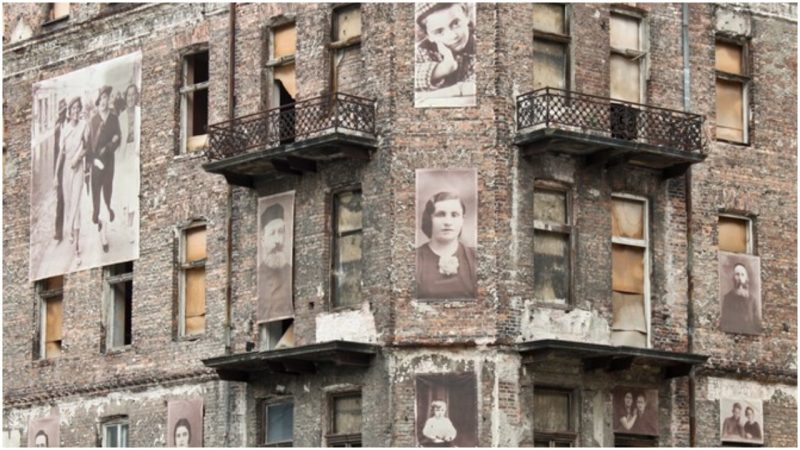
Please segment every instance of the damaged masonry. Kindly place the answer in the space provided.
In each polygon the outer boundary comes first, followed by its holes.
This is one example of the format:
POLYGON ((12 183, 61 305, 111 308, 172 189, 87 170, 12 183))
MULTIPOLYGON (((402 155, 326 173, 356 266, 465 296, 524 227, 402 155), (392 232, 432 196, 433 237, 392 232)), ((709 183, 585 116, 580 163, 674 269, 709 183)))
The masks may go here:
POLYGON ((423 3, 394 4, 241 4, 49 3, 4 5, 3 280, 3 446, 8 447, 188 447, 325 446, 420 447, 797 446, 797 180, 797 9, 795 4, 613 4, 423 3))

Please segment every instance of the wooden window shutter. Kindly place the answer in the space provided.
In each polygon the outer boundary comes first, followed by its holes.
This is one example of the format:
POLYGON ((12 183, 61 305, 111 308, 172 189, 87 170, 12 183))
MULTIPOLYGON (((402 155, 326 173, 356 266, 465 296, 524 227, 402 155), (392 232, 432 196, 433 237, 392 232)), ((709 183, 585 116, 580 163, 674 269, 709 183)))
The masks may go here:
POLYGON ((296 45, 297 37, 295 24, 292 23, 273 29, 273 49, 272 58, 278 58, 293 55, 296 53, 296 45))
POLYGON ((748 221, 731 217, 719 217, 718 228, 718 246, 720 251, 739 253, 748 253, 748 221))

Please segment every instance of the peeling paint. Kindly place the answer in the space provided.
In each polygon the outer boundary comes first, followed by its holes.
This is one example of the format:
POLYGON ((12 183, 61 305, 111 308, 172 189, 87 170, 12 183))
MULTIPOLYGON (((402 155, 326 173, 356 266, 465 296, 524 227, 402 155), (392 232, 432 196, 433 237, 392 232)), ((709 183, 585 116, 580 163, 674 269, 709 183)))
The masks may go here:
POLYGON ((591 445, 595 446, 604 446, 604 417, 606 416, 605 411, 605 400, 603 392, 599 391, 594 394, 592 405, 593 409, 592 413, 593 437, 594 441, 591 445))
POLYGON ((363 302, 361 309, 329 313, 321 313, 316 316, 316 334, 317 342, 325 342, 337 340, 344 340, 356 342, 373 343, 377 342, 378 338, 374 317, 370 310, 368 302, 363 302))
POLYGON ((520 325, 520 336, 517 338, 518 342, 540 339, 561 339, 603 344, 610 344, 610 328, 608 322, 596 314, 589 311, 574 309, 568 312, 567 311, 548 308, 539 308, 535 306, 533 301, 526 301, 520 325))
POLYGON ((718 400, 724 398, 739 398, 760 399, 764 401, 768 401, 778 392, 792 398, 797 403, 797 387, 784 384, 766 384, 753 381, 746 381, 712 377, 707 377, 707 396, 706 400, 718 400))

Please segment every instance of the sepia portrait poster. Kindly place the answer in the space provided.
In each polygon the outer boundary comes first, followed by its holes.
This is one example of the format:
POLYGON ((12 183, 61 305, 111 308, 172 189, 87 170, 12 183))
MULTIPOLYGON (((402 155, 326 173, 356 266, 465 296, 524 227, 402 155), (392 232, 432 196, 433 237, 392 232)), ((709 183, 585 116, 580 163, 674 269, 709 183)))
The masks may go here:
POLYGON ((763 402, 759 400, 737 399, 720 399, 720 433, 721 441, 726 442, 742 442, 756 444, 764 444, 763 411, 763 402))
POLYGON ((423 447, 478 447, 478 420, 477 379, 475 373, 447 373, 445 374, 421 374, 416 376, 416 432, 418 444, 423 447))
POLYGON ((476 10, 476 3, 444 3, 422 2, 415 5, 415 107, 471 107, 476 105, 476 40, 475 36, 476 10))
POLYGON ((761 333, 761 291, 760 258, 754 255, 723 252, 719 252, 719 298, 721 311, 720 318, 720 327, 724 332, 756 335, 761 333))
POLYGON ((257 282, 258 288, 257 321, 261 323, 293 318, 293 240, 294 218, 294 191, 258 198, 258 248, 257 253, 258 263, 257 282))
POLYGON ((203 447, 203 427, 204 407, 202 398, 196 398, 185 400, 172 400, 168 401, 167 433, 167 447, 203 447))
POLYGON ((476 253, 477 241, 477 171, 473 169, 417 169, 416 174, 416 297, 420 299, 445 299, 452 298, 477 299, 476 253))
POLYGON ((33 281, 76 271, 137 259, 139 255, 140 118, 139 95, 141 88, 141 52, 136 52, 34 84, 32 91, 32 120, 30 209, 30 259, 29 278, 33 281))
POLYGON ((28 447, 60 447, 60 415, 54 414, 46 417, 30 420, 28 428, 28 447))
POLYGON ((613 429, 615 433, 659 436, 658 417, 658 389, 645 389, 630 387, 618 387, 613 390, 612 396, 614 413, 613 422, 613 429))

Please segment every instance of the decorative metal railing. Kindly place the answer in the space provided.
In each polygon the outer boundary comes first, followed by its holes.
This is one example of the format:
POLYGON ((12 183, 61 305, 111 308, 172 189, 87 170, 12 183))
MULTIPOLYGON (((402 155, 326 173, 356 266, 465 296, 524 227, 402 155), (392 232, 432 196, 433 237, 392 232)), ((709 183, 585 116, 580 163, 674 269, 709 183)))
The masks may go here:
POLYGON ((214 124, 209 126, 209 148, 207 155, 210 160, 220 160, 245 153, 254 148, 272 148, 327 131, 335 131, 346 130, 374 135, 375 129, 375 101, 343 93, 334 93, 313 98, 214 124))
POLYGON ((549 128, 557 125, 568 129, 572 128, 595 135, 671 148, 690 153, 704 153, 703 116, 669 109, 622 101, 548 87, 517 96, 517 129, 521 130, 539 125, 549 128))

